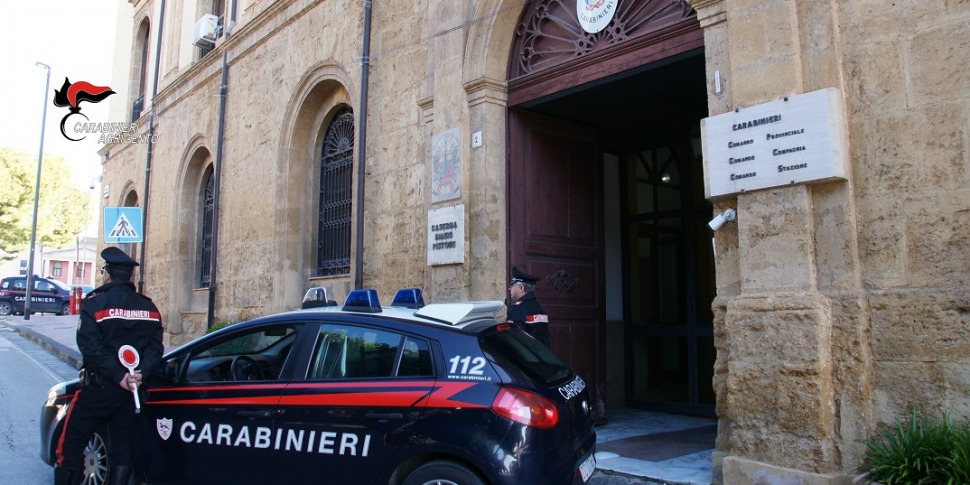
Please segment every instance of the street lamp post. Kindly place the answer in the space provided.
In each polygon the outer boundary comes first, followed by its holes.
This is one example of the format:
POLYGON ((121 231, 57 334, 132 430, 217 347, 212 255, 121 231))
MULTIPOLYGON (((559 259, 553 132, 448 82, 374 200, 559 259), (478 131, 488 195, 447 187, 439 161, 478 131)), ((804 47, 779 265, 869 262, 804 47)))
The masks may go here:
POLYGON ((39 197, 40 193, 40 188, 43 152, 45 128, 50 76, 50 66, 41 62, 36 62, 35 65, 46 70, 46 80, 44 92, 44 98, 40 142, 40 146, 38 151, 37 174, 36 178, 33 211, 30 245, 30 251, 28 255, 28 268, 26 284, 26 290, 24 306, 24 320, 29 320, 31 313, 31 303, 33 282, 34 260, 39 197))

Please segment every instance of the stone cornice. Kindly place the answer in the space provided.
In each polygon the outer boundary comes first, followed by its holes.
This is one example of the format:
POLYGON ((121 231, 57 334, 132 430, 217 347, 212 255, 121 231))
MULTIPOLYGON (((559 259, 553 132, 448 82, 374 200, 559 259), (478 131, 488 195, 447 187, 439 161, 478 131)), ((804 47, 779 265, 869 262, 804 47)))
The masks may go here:
POLYGON ((421 110, 421 120, 424 124, 428 124, 432 122, 434 117, 433 107, 434 107, 434 97, 428 97, 418 101, 418 106, 421 110))
POLYGON ((483 77, 465 83, 463 87, 466 91, 469 107, 473 107, 483 103, 489 103, 504 106, 507 104, 508 95, 507 85, 504 80, 500 80, 483 77))
POLYGON ((726 0, 686 0, 695 11, 702 28, 706 28, 727 21, 726 10, 726 0))

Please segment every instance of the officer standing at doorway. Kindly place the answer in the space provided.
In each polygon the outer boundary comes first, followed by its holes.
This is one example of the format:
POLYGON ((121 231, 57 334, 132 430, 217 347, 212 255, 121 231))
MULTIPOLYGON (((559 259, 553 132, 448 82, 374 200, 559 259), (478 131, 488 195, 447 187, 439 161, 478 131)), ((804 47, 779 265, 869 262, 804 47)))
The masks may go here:
POLYGON ((519 271, 516 267, 512 267, 512 277, 509 292, 513 303, 509 306, 507 320, 523 329, 538 340, 549 346, 550 342, 548 327, 548 316, 534 295, 535 285, 538 281, 537 277, 519 271))
POLYGON ((83 476, 83 450, 94 432, 105 424, 109 425, 108 471, 105 485, 124 485, 128 483, 132 464, 131 438, 135 417, 135 404, 132 393, 142 382, 142 378, 151 374, 160 363, 164 348, 162 343, 163 329, 159 310, 150 299, 136 292, 130 280, 138 263, 117 247, 108 247, 100 253, 105 262, 101 271, 105 283, 94 290, 82 301, 80 319, 77 332, 77 344, 83 358, 80 389, 73 399, 57 449, 57 463, 55 469, 55 485, 73 485, 81 483, 83 476), (125 345, 133 346, 140 355, 140 367, 131 374, 118 359, 119 349, 125 345))

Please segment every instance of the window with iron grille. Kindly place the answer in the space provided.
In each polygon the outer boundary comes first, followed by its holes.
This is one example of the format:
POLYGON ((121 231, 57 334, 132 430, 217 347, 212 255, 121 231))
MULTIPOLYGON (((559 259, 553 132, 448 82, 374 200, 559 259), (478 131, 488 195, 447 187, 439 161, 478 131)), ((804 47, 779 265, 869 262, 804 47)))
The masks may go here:
POLYGON ((353 111, 347 107, 339 111, 328 126, 322 147, 321 162, 316 276, 346 275, 350 273, 350 254, 354 134, 355 130, 353 111))
POLYGON ((205 182, 202 200, 201 215, 201 234, 199 252, 199 266, 200 270, 199 285, 200 288, 209 288, 211 284, 212 239, 213 230, 214 182, 212 174, 210 170, 205 177, 205 182))

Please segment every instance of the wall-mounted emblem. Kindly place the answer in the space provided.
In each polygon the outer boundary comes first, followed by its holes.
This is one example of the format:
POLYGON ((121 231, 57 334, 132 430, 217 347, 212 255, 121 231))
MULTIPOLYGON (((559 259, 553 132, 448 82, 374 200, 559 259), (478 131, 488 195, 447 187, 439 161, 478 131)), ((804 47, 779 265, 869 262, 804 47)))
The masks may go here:
POLYGON ((585 31, 592 34, 597 33, 605 29, 612 20, 616 12, 618 0, 576 0, 577 16, 580 24, 585 31))

